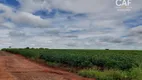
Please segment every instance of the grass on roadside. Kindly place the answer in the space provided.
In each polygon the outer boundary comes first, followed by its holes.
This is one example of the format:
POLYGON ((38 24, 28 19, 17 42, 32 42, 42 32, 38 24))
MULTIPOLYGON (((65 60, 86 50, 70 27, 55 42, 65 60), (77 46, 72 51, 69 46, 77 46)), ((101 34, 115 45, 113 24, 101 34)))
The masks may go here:
POLYGON ((60 63, 52 62, 48 62, 50 61, 46 62, 48 66, 54 67, 58 67, 62 65, 60 63))
POLYGON ((113 70, 106 70, 102 71, 94 69, 86 69, 78 71, 78 74, 82 76, 92 78, 96 78, 98 80, 142 80, 142 75, 141 77, 142 73, 142 69, 140 68, 134 68, 128 71, 116 70, 111 69, 113 70))

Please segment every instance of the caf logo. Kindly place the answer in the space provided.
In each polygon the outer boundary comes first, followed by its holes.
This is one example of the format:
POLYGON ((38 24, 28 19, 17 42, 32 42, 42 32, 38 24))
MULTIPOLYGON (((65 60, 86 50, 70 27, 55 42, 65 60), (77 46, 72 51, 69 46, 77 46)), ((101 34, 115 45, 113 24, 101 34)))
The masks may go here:
POLYGON ((131 4, 131 0, 116 0, 116 5, 120 7, 121 6, 129 6, 131 4))

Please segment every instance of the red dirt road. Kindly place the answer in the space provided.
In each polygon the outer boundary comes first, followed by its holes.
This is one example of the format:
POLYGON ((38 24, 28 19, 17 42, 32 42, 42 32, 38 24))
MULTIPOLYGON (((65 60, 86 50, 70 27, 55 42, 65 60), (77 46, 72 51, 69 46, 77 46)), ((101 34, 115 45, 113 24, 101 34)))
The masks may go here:
POLYGON ((46 67, 36 63, 28 60, 25 58, 21 56, 16 55, 6 52, 0 51, 0 80, 95 80, 93 79, 88 79, 75 75, 75 74, 64 71, 59 70, 52 68, 46 67))

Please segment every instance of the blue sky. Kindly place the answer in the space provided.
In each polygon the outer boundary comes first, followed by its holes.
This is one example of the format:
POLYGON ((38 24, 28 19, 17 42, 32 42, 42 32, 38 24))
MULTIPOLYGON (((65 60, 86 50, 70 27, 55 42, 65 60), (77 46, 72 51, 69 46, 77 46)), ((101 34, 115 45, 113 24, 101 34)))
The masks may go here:
POLYGON ((142 7, 141 5, 142 1, 140 0, 131 0, 131 4, 127 8, 123 8, 119 7, 124 11, 120 11, 115 3, 116 0, 0 0, 0 48, 9 47, 9 46, 16 47, 37 47, 60 48, 75 48, 95 49, 103 49, 107 48, 112 49, 142 49, 142 7))

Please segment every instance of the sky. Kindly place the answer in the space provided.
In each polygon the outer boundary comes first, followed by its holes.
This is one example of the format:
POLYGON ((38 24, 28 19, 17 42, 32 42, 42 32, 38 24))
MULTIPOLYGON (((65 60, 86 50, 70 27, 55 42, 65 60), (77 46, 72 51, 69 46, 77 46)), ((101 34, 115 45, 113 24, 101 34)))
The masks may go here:
POLYGON ((121 4, 121 0, 5 0, 0 0, 0 48, 6 48, 10 46, 14 48, 33 47, 57 48, 86 49, 138 49, 142 49, 142 0, 130 0, 130 4, 126 6, 122 5, 120 6, 116 5, 116 2, 118 1, 118 4, 121 4))

